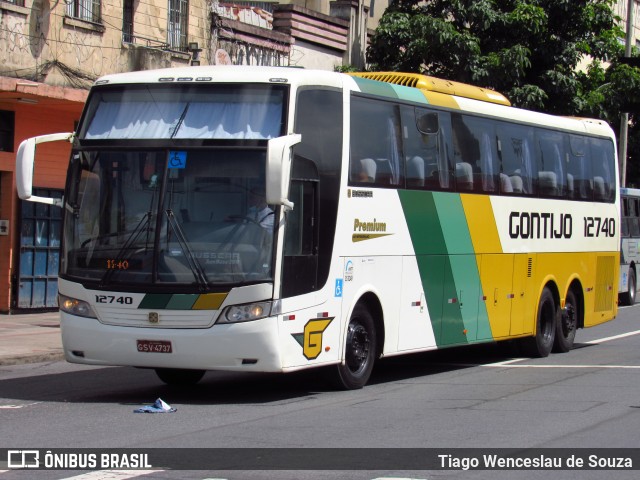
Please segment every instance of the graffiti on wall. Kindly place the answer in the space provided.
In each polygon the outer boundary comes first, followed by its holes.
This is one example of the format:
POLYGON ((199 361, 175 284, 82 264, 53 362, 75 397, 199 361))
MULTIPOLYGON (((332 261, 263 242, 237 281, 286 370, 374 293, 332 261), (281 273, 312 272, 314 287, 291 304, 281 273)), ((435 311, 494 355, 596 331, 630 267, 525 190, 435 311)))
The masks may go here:
POLYGON ((9 10, 0 9, 0 48, 2 59, 0 63, 0 75, 22 78, 62 86, 77 88, 87 88, 97 78, 105 74, 152 68, 157 68, 188 64, 190 59, 188 55, 181 55, 155 48, 146 48, 144 53, 139 52, 142 48, 122 42, 122 31, 107 24, 97 25, 72 19, 72 24, 62 11, 64 3, 54 5, 55 9, 50 9, 49 4, 46 0, 34 0, 33 7, 27 17, 9 10))

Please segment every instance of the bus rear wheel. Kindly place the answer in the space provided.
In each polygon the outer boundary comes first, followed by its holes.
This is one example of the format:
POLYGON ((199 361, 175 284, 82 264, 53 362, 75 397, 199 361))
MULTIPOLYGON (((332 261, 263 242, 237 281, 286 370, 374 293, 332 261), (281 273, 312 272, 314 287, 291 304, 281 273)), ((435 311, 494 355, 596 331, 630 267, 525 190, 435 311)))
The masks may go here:
POLYGON ((553 350, 555 352, 562 353, 570 351, 572 349, 578 325, 578 307, 575 294, 572 290, 568 290, 565 302, 565 307, 558 319, 553 350))
POLYGON ((636 285, 637 285, 635 272, 633 268, 629 268, 628 275, 628 288, 627 292, 622 293, 621 296, 622 303, 625 305, 631 305, 635 304, 636 298, 636 285))
POLYGON ((532 357, 546 357, 551 353, 554 343, 557 327, 558 308, 551 291, 548 287, 544 287, 539 301, 536 324, 536 331, 534 336, 522 339, 521 344, 522 350, 528 355, 532 357))
POLYGON ((187 386, 194 385, 200 381, 205 374, 205 370, 176 369, 166 368, 157 368, 154 370, 161 381, 168 385, 175 386, 187 386))
POLYGON ((337 370, 338 387, 345 389, 360 389, 366 384, 370 377, 376 357, 376 333, 373 318, 369 310, 361 305, 357 305, 353 312, 348 325, 346 335, 344 363, 338 365, 337 370))

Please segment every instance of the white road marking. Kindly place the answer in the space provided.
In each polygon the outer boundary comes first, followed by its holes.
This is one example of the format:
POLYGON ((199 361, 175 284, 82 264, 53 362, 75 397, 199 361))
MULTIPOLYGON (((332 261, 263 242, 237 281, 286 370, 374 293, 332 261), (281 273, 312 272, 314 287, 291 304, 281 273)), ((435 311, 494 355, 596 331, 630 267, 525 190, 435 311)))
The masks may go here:
POLYGON ((60 480, 125 480, 153 473, 163 472, 163 470, 103 470, 86 473, 76 476, 64 478, 60 480))
POLYGON ((640 334, 640 330, 636 330, 638 331, 629 332, 622 334, 603 338, 585 342, 582 343, 589 344, 597 344, 607 342, 609 341, 627 337, 640 334))
POLYGON ((0 405, 0 409, 17 409, 22 408, 28 406, 35 405, 42 402, 35 402, 26 404, 18 405, 0 405))
MULTIPOLYGON (((476 366, 494 368, 551 368, 598 369, 640 369, 640 365, 580 365, 558 364, 517 364, 520 362, 531 360, 530 358, 516 358, 499 362, 480 364, 471 364, 449 363, 447 365, 476 366)), ((590 345, 599 344, 618 339, 632 336, 640 334, 640 330, 634 331, 584 342, 581 343, 590 345)))
POLYGON ((601 369, 640 369, 640 365, 579 365, 557 364, 553 365, 547 364, 512 364, 508 365, 494 364, 484 364, 478 365, 483 367, 506 368, 569 368, 592 369, 596 368, 601 369))
POLYGON ((403 476, 402 478, 398 477, 379 477, 371 480, 425 480, 427 479, 404 478, 403 476))

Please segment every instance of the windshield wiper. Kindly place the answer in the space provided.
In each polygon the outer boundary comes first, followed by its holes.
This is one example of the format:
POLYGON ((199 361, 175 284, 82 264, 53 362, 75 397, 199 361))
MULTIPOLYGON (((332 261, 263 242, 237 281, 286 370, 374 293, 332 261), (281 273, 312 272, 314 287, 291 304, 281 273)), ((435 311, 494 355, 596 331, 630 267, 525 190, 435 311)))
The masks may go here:
POLYGON ((208 291, 209 289, 208 279, 205 273, 189 245, 189 243, 185 236, 182 228, 176 219, 172 209, 167 209, 165 212, 169 224, 176 236, 178 242, 182 250, 186 257, 188 265, 192 272, 201 291, 208 291))

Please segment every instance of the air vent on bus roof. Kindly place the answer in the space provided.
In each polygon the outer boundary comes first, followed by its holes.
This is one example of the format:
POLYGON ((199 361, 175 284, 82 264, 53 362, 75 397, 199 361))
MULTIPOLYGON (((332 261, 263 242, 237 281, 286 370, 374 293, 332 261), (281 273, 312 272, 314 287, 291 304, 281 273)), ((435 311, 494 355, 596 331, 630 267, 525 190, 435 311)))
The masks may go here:
POLYGON ((419 89, 468 98, 509 106, 512 105, 505 96, 493 90, 425 75, 411 73, 391 72, 355 72, 349 74, 351 75, 378 81, 411 87, 419 89))

